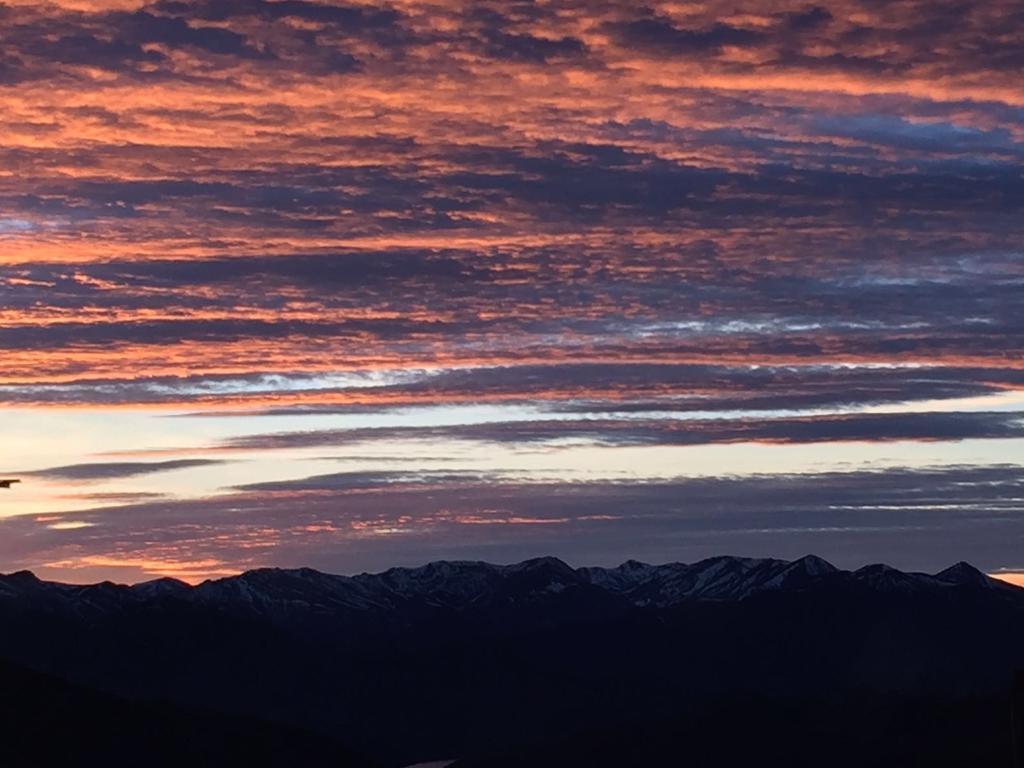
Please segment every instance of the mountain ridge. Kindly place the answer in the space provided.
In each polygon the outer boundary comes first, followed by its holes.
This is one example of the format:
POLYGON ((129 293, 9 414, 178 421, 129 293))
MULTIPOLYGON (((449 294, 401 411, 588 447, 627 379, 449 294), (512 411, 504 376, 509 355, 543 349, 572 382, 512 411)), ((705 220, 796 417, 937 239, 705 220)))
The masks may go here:
POLYGON ((78 585, 40 580, 29 570, 0 575, 0 602, 30 601, 35 609, 66 606, 82 611, 104 612, 130 604, 162 599, 176 599, 208 606, 262 608, 282 606, 315 613, 357 611, 388 612, 419 602, 426 608, 459 610, 496 601, 540 596, 569 589, 593 588, 636 607, 664 608, 688 601, 741 601, 766 592, 836 587, 859 588, 882 592, 912 593, 944 591, 953 588, 983 589, 1024 598, 1024 589, 990 577, 964 561, 932 574, 902 571, 883 564, 870 564, 855 570, 842 570, 814 554, 794 560, 717 556, 690 563, 674 562, 654 565, 630 559, 615 567, 586 566, 574 568, 556 557, 538 557, 506 565, 470 560, 439 560, 416 567, 394 567, 381 572, 339 576, 309 568, 260 568, 191 585, 167 576, 126 586, 108 581, 78 585))
MULTIPOLYGON (((484 756, 489 750, 549 744, 556 755, 563 735, 583 729, 613 734, 630 722, 619 743, 626 744, 649 723, 663 723, 667 735, 689 722, 687 744, 665 747, 687 751, 710 734, 732 734, 731 710, 754 698, 769 707, 796 705, 795 723, 814 721, 820 703, 834 708, 844 739, 869 731, 882 741, 920 701, 939 719, 943 709, 982 698, 985 708, 998 707, 1015 670, 1024 668, 1024 590, 992 579, 963 562, 933 574, 907 573, 879 565, 843 571, 812 555, 793 561, 722 556, 691 563, 648 564, 633 560, 614 567, 574 568, 550 556, 502 566, 476 561, 438 561, 419 567, 340 577, 310 569, 259 569, 193 586, 164 578, 133 585, 69 585, 42 581, 26 571, 0 577, 0 659, 133 701, 162 701, 312 730, 392 768, 439 758, 484 756), (879 722, 874 713, 895 695, 906 701, 879 722), (718 706, 718 720, 692 720, 718 706), (863 695, 870 700, 851 709, 844 703, 863 695)), ((962 746, 998 743, 999 735, 966 729, 954 740, 962 746)), ((912 747, 940 755, 956 746, 937 740, 933 749, 919 740, 912 747)), ((776 723, 788 742, 800 739, 798 726, 776 723)), ((953 765, 995 763, 969 759, 953 765)))

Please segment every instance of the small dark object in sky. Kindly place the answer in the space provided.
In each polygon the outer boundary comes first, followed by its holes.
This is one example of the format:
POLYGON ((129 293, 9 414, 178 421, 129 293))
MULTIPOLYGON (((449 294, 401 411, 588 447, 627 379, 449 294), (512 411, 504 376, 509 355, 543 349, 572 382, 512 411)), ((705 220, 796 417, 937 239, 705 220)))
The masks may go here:
POLYGON ((0 488, 5 488, 7 489, 11 488, 13 484, 20 483, 21 481, 17 479, 5 479, 0 481, 0 488))

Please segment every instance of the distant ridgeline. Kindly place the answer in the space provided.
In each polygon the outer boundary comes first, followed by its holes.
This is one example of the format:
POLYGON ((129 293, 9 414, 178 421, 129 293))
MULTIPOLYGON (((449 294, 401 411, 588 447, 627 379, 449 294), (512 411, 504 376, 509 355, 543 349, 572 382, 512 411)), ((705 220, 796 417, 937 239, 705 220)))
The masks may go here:
MULTIPOLYGON (((350 577, 300 570, 263 569, 193 587, 167 578, 129 587, 107 583, 83 587, 42 582, 27 571, 0 577, 0 652, 5 714, 0 720, 2 743, 24 746, 23 764, 33 764, 25 730, 35 717, 55 729, 81 727, 81 706, 54 708, 26 691, 67 687, 57 700, 93 698, 88 710, 121 722, 129 711, 136 731, 128 757, 119 752, 118 741, 82 736, 83 759, 129 764, 151 730, 156 740, 205 744, 195 733, 220 735, 203 754, 232 755, 232 736, 257 727, 268 746, 237 748, 247 765, 294 765, 296 739, 304 745, 303 765, 395 765, 454 758, 459 766, 740 765, 919 766, 1010 766, 1024 716, 1024 684, 1013 674, 1024 667, 1024 590, 993 580, 963 562, 935 575, 904 573, 879 564, 848 573, 812 556, 792 562, 721 557, 694 564, 648 565, 632 561, 615 568, 573 568, 551 557, 504 567, 476 562, 446 562, 350 577)), ((36 765, 55 745, 36 742, 36 765)))

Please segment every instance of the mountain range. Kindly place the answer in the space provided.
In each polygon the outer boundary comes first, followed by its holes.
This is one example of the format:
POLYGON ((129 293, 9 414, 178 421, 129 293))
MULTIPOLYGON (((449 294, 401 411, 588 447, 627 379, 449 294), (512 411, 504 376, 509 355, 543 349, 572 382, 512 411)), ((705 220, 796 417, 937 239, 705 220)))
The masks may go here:
POLYGON ((908 573, 880 564, 843 572, 817 556, 810 555, 795 561, 720 556, 689 564, 651 565, 632 560, 614 568, 586 567, 575 569, 555 557, 537 558, 509 566, 473 561, 438 561, 416 568, 393 568, 382 573, 340 577, 310 569, 259 569, 193 586, 168 577, 129 586, 107 582, 84 586, 41 581, 28 570, 0 576, 0 601, 7 609, 20 607, 34 611, 70 613, 86 620, 137 606, 169 600, 268 617, 298 614, 346 616, 363 613, 401 620, 403 611, 444 610, 472 611, 496 604, 537 600, 567 590, 595 590, 638 608, 668 608, 687 601, 740 601, 762 592, 846 588, 898 593, 941 593, 953 588, 991 589, 1007 596, 1024 597, 1024 590, 990 577, 963 561, 935 574, 908 573))
MULTIPOLYGON (((718 557, 691 564, 650 565, 630 560, 615 568, 574 568, 552 557, 508 565, 448 561, 353 576, 330 575, 309 569, 261 569, 192 586, 169 578, 129 586, 106 583, 84 586, 46 582, 25 571, 0 577, 0 677, 27 680, 34 674, 102 702, 88 711, 174 712, 175 723, 232 722, 233 732, 281 732, 274 744, 314 744, 332 756, 321 763, 307 755, 305 764, 398 766, 431 760, 457 760, 460 766, 673 764, 728 766, 755 759, 764 765, 999 765, 1011 761, 1010 695, 1014 670, 1024 668, 1024 592, 961 562, 934 575, 903 572, 880 564, 846 572, 812 555, 795 561, 718 557)), ((208 754, 222 754, 231 747, 220 738, 208 754)))

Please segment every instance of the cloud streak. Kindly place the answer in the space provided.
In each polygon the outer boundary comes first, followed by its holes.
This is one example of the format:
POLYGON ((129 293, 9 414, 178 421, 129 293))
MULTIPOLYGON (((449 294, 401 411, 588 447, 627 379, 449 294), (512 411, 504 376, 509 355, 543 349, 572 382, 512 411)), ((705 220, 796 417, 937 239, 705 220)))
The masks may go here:
POLYGON ((175 572, 183 562, 205 562, 209 574, 268 564, 309 565, 346 573, 400 563, 413 564, 442 557, 512 560, 527 552, 552 552, 575 562, 615 563, 631 555, 650 561, 691 561, 724 552, 754 556, 819 551, 847 567, 883 559, 913 569, 955 556, 963 536, 971 536, 976 561, 986 569, 1019 567, 1021 468, 998 466, 827 473, 816 475, 812 483, 803 475, 701 478, 639 483, 496 483, 454 473, 426 477, 417 472, 354 476, 272 490, 261 489, 217 499, 157 502, 79 513, 72 520, 88 525, 52 529, 53 518, 0 520, 2 554, 9 563, 57 563, 67 576, 99 559, 129 575, 140 561, 148 574, 175 572), (31 534, 30 551, 16 543, 31 534))
POLYGON ((99 481, 133 477, 155 473, 210 466, 224 463, 220 460, 202 459, 182 459, 152 462, 108 462, 88 463, 60 466, 20 473, 26 476, 43 478, 49 480, 84 481, 99 481))

